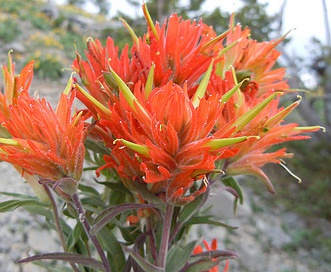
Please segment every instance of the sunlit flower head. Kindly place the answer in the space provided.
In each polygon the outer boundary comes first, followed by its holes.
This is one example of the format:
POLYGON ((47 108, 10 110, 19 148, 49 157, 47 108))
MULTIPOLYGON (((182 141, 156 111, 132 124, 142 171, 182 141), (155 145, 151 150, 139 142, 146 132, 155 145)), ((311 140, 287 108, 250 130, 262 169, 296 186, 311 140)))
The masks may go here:
POLYGON ((134 46, 132 50, 135 61, 144 69, 149 69, 153 63, 155 65, 154 78, 153 82, 154 86, 158 87, 163 85, 170 81, 181 86, 186 82, 190 94, 192 93, 191 88, 194 87, 209 65, 213 58, 217 58, 219 53, 223 48, 223 41, 227 34, 227 32, 221 35, 217 36, 212 27, 208 26, 201 21, 195 21, 185 20, 175 14, 172 15, 160 25, 159 23, 153 24, 145 4, 143 10, 148 26, 148 31, 143 38, 139 38, 134 39, 134 46))
MULTIPOLYGON (((151 87, 159 87, 171 81, 174 83, 183 87, 184 82, 187 86, 189 95, 193 94, 198 85, 199 80, 206 70, 214 58, 218 58, 220 51, 224 48, 222 43, 228 32, 226 32, 221 35, 217 36, 212 27, 197 21, 184 20, 175 14, 171 15, 161 26, 159 23, 153 24, 147 10, 146 5, 142 5, 148 27, 147 33, 141 37, 138 38, 127 23, 123 20, 124 26, 128 29, 132 36, 133 40, 133 45, 130 49, 127 44, 120 53, 118 48, 114 43, 113 39, 108 38, 105 46, 102 46, 101 41, 89 38, 87 44, 88 49, 86 52, 87 60, 83 60, 81 56, 77 53, 77 57, 73 64, 73 68, 80 75, 82 82, 94 98, 104 105, 116 103, 116 95, 118 95, 118 87, 110 71, 111 70, 117 73, 130 89, 133 89, 134 84, 140 81, 145 85, 148 80, 151 87), (148 78, 152 70, 153 78, 148 78)), ((89 101, 78 94, 79 98, 93 111, 93 107, 89 101)))
MULTIPOLYGON (((109 102, 114 102, 115 97, 118 92, 117 87, 110 73, 110 67, 127 83, 132 82, 136 82, 142 73, 141 68, 137 67, 135 63, 129 58, 129 48, 127 44, 120 53, 119 48, 114 44, 114 40, 109 37, 106 42, 106 46, 102 46, 101 42, 97 39, 88 38, 87 45, 88 50, 86 52, 87 60, 82 59, 78 52, 76 53, 77 57, 73 64, 73 68, 79 75, 83 83, 91 95, 101 103, 105 105, 109 102)), ((88 100, 84 100, 83 96, 78 98, 82 99, 88 106, 88 100)))
POLYGON ((300 100, 297 101, 285 108, 279 106, 279 96, 273 100, 246 126, 241 131, 247 135, 253 134, 259 136, 259 140, 251 138, 244 143, 239 143, 239 152, 233 157, 227 160, 225 170, 227 174, 232 175, 251 174, 260 178, 271 193, 275 192, 272 184, 267 176, 261 168, 268 163, 283 164, 283 159, 292 157, 293 153, 287 153, 286 148, 280 148, 275 151, 275 146, 282 143, 290 141, 308 139, 311 137, 302 133, 313 132, 322 128, 318 126, 310 127, 299 127, 297 123, 293 123, 283 124, 284 118, 290 114, 299 104, 300 100), (273 148, 273 152, 269 150, 273 148))
POLYGON ((74 92, 70 95, 62 93, 57 109, 54 111, 48 102, 44 99, 35 99, 29 96, 24 89, 18 97, 14 99, 13 104, 9 106, 9 115, 0 113, 1 125, 7 129, 12 138, 0 138, 0 159, 21 167, 23 171, 33 175, 37 175, 41 179, 49 179, 55 181, 64 177, 80 178, 82 172, 82 168, 85 152, 84 144, 85 136, 85 130, 84 123, 80 115, 75 114, 71 114, 72 104, 75 97, 74 92))
POLYGON ((258 42, 250 37, 250 30, 246 27, 243 31, 240 25, 233 26, 233 20, 230 24, 230 31, 226 38, 228 46, 234 44, 224 53, 223 58, 219 65, 219 69, 223 74, 227 71, 229 66, 233 67, 236 73, 239 82, 245 79, 247 80, 241 88, 247 100, 260 96, 271 90, 274 91, 284 91, 290 88, 289 87, 285 79, 286 68, 275 68, 276 62, 281 54, 275 47, 286 37, 284 36, 280 38, 281 39, 265 42, 258 42))
POLYGON ((2 72, 4 83, 4 89, 0 94, 0 111, 4 114, 8 114, 8 107, 13 103, 13 99, 21 95, 23 90, 28 91, 33 78, 33 67, 34 61, 28 62, 19 74, 15 74, 15 64, 12 59, 11 52, 8 53, 7 63, 2 66, 2 72))
MULTIPOLYGON (((240 141, 245 141, 247 137, 230 138, 231 131, 224 133, 219 139, 213 133, 213 129, 217 120, 222 113, 221 97, 216 94, 207 98, 203 97, 204 90, 198 89, 197 93, 201 93, 201 96, 189 97, 186 86, 182 87, 170 81, 161 87, 153 89, 147 96, 143 85, 139 83, 135 85, 133 93, 114 72, 116 80, 121 87, 119 103, 109 106, 108 116, 96 105, 96 110, 102 118, 98 121, 98 126, 102 131, 105 143, 111 150, 111 155, 105 157, 106 165, 101 168, 115 168, 121 177, 126 180, 131 180, 145 184, 149 191, 157 195, 163 195, 167 201, 178 202, 184 200, 192 200, 195 195, 203 191, 206 184, 203 182, 200 189, 192 196, 188 191, 196 181, 205 179, 205 175, 216 170, 214 162, 218 159, 233 156, 237 151, 231 146, 240 141)), ((201 82, 205 81, 209 76, 208 71, 201 82)))

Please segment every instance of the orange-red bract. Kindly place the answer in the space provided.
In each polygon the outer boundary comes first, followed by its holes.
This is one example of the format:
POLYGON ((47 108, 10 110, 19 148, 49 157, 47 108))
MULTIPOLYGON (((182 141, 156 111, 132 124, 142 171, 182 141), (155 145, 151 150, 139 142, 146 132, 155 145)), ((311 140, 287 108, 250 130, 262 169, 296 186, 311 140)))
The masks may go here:
POLYGON ((0 113, 0 118, 2 126, 6 128, 12 137, 9 139, 1 138, 0 145, 0 159, 22 167, 23 171, 39 176, 40 179, 49 179, 55 181, 64 177, 71 177, 79 180, 82 173, 82 168, 85 152, 84 143, 86 132, 83 120, 80 115, 75 114, 71 114, 73 100, 75 97, 74 92, 70 95, 62 94, 56 110, 54 111, 49 103, 44 99, 35 99, 29 96, 26 90, 23 90, 21 94, 13 100, 13 104, 9 106, 8 114, 0 113))

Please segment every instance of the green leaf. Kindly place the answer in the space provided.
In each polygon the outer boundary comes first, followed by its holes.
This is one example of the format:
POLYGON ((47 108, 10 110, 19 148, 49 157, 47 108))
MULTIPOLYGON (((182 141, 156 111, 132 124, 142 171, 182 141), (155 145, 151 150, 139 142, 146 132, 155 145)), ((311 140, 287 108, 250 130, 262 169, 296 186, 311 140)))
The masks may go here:
POLYGON ((193 272, 210 271, 208 270, 218 265, 219 261, 215 260, 203 260, 205 261, 201 261, 191 264, 185 272, 193 272))
POLYGON ((103 155, 110 155, 111 153, 110 149, 106 147, 103 143, 92 139, 88 137, 87 138, 84 144, 86 148, 96 153, 103 155))
POLYGON ((132 257, 143 270, 145 272, 164 272, 166 271, 162 268, 154 265, 150 263, 146 260, 140 255, 133 250, 129 248, 122 245, 122 246, 127 253, 132 257))
POLYGON ((65 272, 71 272, 73 271, 72 268, 70 268, 62 266, 58 267, 59 266, 54 267, 53 265, 51 266, 48 264, 46 264, 40 261, 34 261, 34 263, 33 264, 40 267, 45 268, 45 271, 50 272, 60 272, 58 271, 65 272))
POLYGON ((188 271, 192 272, 209 271, 208 269, 210 269, 216 266, 218 266, 221 261, 231 259, 237 258, 237 254, 235 252, 227 250, 206 250, 208 251, 203 251, 203 252, 192 255, 189 261, 186 272, 188 271))
POLYGON ((144 185, 144 184, 133 181, 127 180, 126 183, 129 189, 134 191, 137 192, 142 195, 142 197, 148 201, 150 203, 159 204, 164 206, 159 208, 162 210, 165 206, 163 201, 148 190, 144 185))
POLYGON ((127 203, 127 196, 128 196, 125 192, 121 191, 119 191, 111 190, 108 195, 108 202, 109 202, 108 206, 113 206, 125 203, 126 201, 127 203))
POLYGON ((98 232, 97 237, 101 244, 103 249, 107 251, 108 255, 109 264, 110 264, 112 271, 123 271, 124 268, 126 263, 125 256, 122 248, 117 238, 113 233, 108 227, 105 227, 98 232))
POLYGON ((53 214, 51 209, 47 207, 36 206, 34 205, 24 206, 25 210, 26 210, 32 214, 43 216, 48 220, 53 220, 53 214))
POLYGON ((87 193, 100 197, 100 195, 98 191, 91 186, 87 186, 80 183, 78 186, 78 189, 85 193, 87 193))
POLYGON ((85 209, 94 213, 100 213, 106 206, 104 202, 98 197, 91 196, 93 197, 83 197, 82 196, 81 201, 85 209))
POLYGON ((206 201, 208 197, 208 194, 202 194, 196 198, 191 202, 184 206, 178 217, 179 221, 182 223, 184 223, 192 217, 202 206, 206 201))
POLYGON ((25 263, 32 262, 36 260, 59 260, 71 262, 82 265, 86 266, 103 271, 104 271, 104 267, 102 263, 99 261, 92 258, 88 256, 84 256, 80 254, 74 253, 70 253, 57 252, 53 253, 47 253, 39 254, 23 259, 19 260, 18 263, 25 263))
POLYGON ((131 195, 132 195, 132 192, 123 185, 123 183, 113 182, 103 182, 95 181, 99 184, 106 186, 106 187, 111 189, 115 191, 119 191, 123 193, 125 193, 131 195))
POLYGON ((81 238, 85 241, 88 241, 87 236, 83 227, 81 223, 79 222, 78 221, 74 228, 70 234, 68 238, 67 244, 68 246, 68 250, 71 251, 72 251, 74 247, 78 242, 81 238))
POLYGON ((179 271, 184 267, 192 253, 198 241, 192 241, 186 245, 182 245, 182 242, 177 243, 172 246, 168 252, 166 263, 166 272, 179 271))
POLYGON ((49 207, 49 204, 47 204, 36 199, 27 199, 25 200, 10 200, 0 203, 0 212, 5 212, 12 211, 20 207, 27 206, 34 206, 49 207))
POLYGON ((119 223, 116 225, 120 228, 121 234, 122 235, 124 240, 129 244, 133 244, 141 233, 140 228, 135 225, 133 226, 124 226, 119 224, 121 223, 119 223))
POLYGON ((218 221, 212 219, 210 219, 214 217, 211 215, 203 215, 199 216, 195 216, 193 217, 184 224, 184 226, 187 226, 197 224, 205 224, 217 226, 220 226, 232 229, 237 229, 237 227, 234 227, 218 221))
POLYGON ((231 176, 227 176, 221 179, 221 180, 225 185, 230 187, 234 189, 237 193, 239 197, 234 200, 234 215, 236 212, 238 200, 239 198, 239 202, 242 206, 243 202, 243 194, 240 186, 236 180, 232 177, 231 176))
POLYGON ((6 192, 0 191, 0 194, 13 197, 18 198, 23 200, 26 199, 31 199, 38 200, 38 198, 34 196, 22 194, 14 193, 10 192, 6 192))
POLYGON ((108 223, 117 215, 124 212, 125 211, 139 209, 156 207, 155 206, 154 204, 149 204, 129 203, 125 203, 123 204, 122 204, 111 207, 108 208, 103 211, 96 217, 94 222, 96 222, 93 226, 90 231, 91 234, 95 234, 97 232, 101 229, 108 223))

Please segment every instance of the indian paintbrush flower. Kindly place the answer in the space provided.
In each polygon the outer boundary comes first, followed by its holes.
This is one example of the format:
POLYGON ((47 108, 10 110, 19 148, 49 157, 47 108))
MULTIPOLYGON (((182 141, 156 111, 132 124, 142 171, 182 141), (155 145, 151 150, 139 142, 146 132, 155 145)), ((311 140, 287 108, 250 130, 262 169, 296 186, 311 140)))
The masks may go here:
POLYGON ((284 141, 306 139, 306 136, 301 136, 296 124, 281 125, 283 118, 293 110, 295 105, 284 111, 279 105, 280 91, 288 91, 288 86, 284 78, 285 68, 272 69, 280 54, 275 48, 284 38, 274 41, 260 43, 249 38, 250 34, 248 29, 230 25, 230 30, 218 36, 206 25, 182 19, 176 15, 172 15, 162 26, 153 24, 145 5, 143 8, 149 31, 142 38, 137 37, 124 20, 124 24, 131 34, 134 44, 131 50, 132 56, 130 60, 126 48, 119 59, 112 42, 108 41, 104 49, 98 41, 88 40, 88 56, 89 62, 83 62, 79 56, 74 65, 79 72, 84 73, 83 82, 91 94, 80 88, 79 98, 85 103, 98 119, 96 128, 107 147, 111 148, 112 154, 105 156, 106 164, 99 169, 115 168, 124 180, 142 180, 151 192, 156 193, 165 192, 168 198, 189 195, 188 191, 196 180, 215 170, 215 161, 224 160, 228 174, 242 173, 238 167, 261 177, 270 192, 274 191, 270 182, 261 169, 265 163, 279 163, 282 158, 291 157, 284 149, 271 153, 265 153, 269 148, 284 141), (261 160, 255 159, 250 162, 250 167, 243 167, 242 159, 257 154, 261 160), (110 89, 109 99, 100 102, 94 92, 108 93, 110 89), (227 145, 213 149, 210 147, 227 138, 231 139, 227 145), (138 76, 133 76, 132 69, 134 65, 140 71, 138 76), (97 81, 99 88, 88 89, 97 81), (242 143, 232 146, 237 143, 234 139, 241 139, 242 143), (105 61, 110 52, 112 57, 105 61), (221 45, 226 39, 226 46, 221 45))
POLYGON ((86 130, 82 116, 78 113, 72 114, 72 105, 75 98, 75 90, 70 93, 62 93, 56 110, 44 99, 30 97, 27 90, 23 89, 17 97, 13 98, 13 102, 8 108, 8 113, 0 112, 1 125, 10 133, 11 138, 0 138, 0 157, 1 159, 21 168, 22 172, 37 176, 41 179, 46 179, 54 182, 62 178, 69 177, 78 180, 82 173, 82 166, 85 154, 84 142, 86 135, 86 130))
MULTIPOLYGON (((237 151, 232 145, 248 139, 246 136, 230 138, 231 130, 227 133, 222 133, 222 138, 217 138, 211 133, 222 111, 221 97, 216 94, 207 98, 204 95, 189 97, 185 84, 183 88, 171 82, 159 88, 154 88, 145 100, 144 87, 139 83, 135 85, 133 93, 113 71, 113 76, 120 87, 120 97, 119 102, 111 106, 108 111, 109 116, 106 116, 101 105, 95 105, 95 109, 102 117, 98 122, 98 127, 103 130, 104 143, 111 149, 111 155, 105 155, 106 164, 101 169, 110 167, 116 169, 122 179, 145 183, 149 191, 157 195, 163 195, 167 201, 179 202, 194 199, 188 192, 195 181, 199 180, 209 173, 215 171, 214 161, 234 155, 237 151)), ((192 195, 195 196, 204 191, 204 182, 200 189, 192 195)), ((199 92, 204 93, 205 85, 202 90, 198 88, 199 92)), ((82 89, 78 87, 82 94, 86 94, 82 89)), ((209 77, 207 72, 203 80, 209 77)))

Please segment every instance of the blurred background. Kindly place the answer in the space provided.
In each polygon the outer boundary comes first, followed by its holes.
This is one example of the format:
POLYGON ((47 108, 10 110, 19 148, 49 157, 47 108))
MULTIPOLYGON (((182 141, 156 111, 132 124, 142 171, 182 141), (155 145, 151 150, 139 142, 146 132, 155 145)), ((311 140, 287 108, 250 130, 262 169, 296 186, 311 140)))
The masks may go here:
MULTIPOLYGON (((245 194, 245 205, 240 207, 236 217, 230 212, 232 199, 225 195, 214 207, 214 212, 224 222, 237 225, 239 230, 224 230, 214 229, 210 232, 210 237, 219 237, 220 248, 233 249, 239 253, 239 260, 231 262, 230 271, 280 271, 284 272, 307 271, 330 271, 331 263, 331 75, 331 2, 326 0, 307 1, 293 0, 268 1, 246 0, 145 0, 153 19, 162 22, 166 17, 175 12, 185 18, 196 19, 203 18, 203 22, 213 26, 216 32, 220 34, 228 28, 230 14, 235 12, 236 22, 251 29, 251 38, 261 41, 276 39, 290 31, 285 40, 278 48, 283 53, 277 65, 287 67, 287 76, 291 88, 310 91, 298 93, 304 98, 295 113, 287 121, 297 122, 302 126, 319 125, 326 128, 326 132, 314 133, 309 141, 286 144, 289 151, 295 153, 295 157, 286 162, 289 169, 303 180, 300 184, 286 171, 278 166, 268 166, 267 170, 278 194, 270 195, 259 181, 246 177, 240 181, 245 194)), ((32 85, 33 90, 55 103, 67 80, 71 73, 71 63, 75 57, 76 48, 83 55, 86 39, 91 36, 104 42, 108 36, 112 37, 120 48, 126 43, 131 41, 130 35, 124 28, 118 18, 123 17, 139 35, 145 32, 145 22, 141 9, 141 0, 9 0, 0 0, 0 58, 1 64, 5 63, 9 50, 13 50, 13 55, 18 71, 31 59, 35 60, 35 78, 32 85)), ((10 255, 12 251, 10 243, 6 248, 1 242, 5 237, 0 238, 0 271, 39 271, 34 268, 15 266, 15 261, 22 257, 18 254, 10 255), (13 263, 12 267, 6 264, 13 263)), ((8 178, 7 170, 2 169, 0 180, 0 191, 18 190, 8 178)), ((1 233, 9 221, 13 224, 21 222, 19 216, 9 218, 0 213, 1 233)), ((282 101, 286 105, 298 99, 294 93, 282 101)), ((29 241, 29 237, 22 236, 22 243, 29 241)), ((12 234, 19 229, 13 227, 12 234)), ((24 218, 24 225, 29 221, 24 218)), ((197 234, 204 231, 197 229, 197 234)), ((3 80, 0 86, 3 90, 3 80)), ((33 250, 39 250, 30 245, 33 250)))

